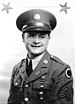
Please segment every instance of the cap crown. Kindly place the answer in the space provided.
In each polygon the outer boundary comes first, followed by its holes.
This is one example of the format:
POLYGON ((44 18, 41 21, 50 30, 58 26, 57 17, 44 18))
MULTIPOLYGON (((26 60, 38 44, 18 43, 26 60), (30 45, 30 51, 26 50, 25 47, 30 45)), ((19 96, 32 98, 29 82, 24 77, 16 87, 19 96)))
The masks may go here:
POLYGON ((31 32, 34 28, 34 30, 38 30, 41 29, 41 31, 45 30, 46 31, 50 31, 54 29, 56 25, 57 22, 55 16, 51 13, 45 10, 39 9, 32 9, 34 10, 30 10, 23 13, 17 18, 16 23, 17 26, 19 30, 23 31, 27 31, 31 30, 31 32))

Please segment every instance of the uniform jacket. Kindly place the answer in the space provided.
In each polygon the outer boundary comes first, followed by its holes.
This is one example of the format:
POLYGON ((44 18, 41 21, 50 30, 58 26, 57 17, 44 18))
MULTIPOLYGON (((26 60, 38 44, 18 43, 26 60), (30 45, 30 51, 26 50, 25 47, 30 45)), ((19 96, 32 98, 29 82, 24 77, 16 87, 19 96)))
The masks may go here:
POLYGON ((29 77, 27 76, 26 71, 26 67, 25 62, 26 60, 24 59, 13 68, 13 70, 12 74, 10 87, 9 96, 7 103, 8 104, 73 104, 73 90, 72 86, 73 84, 73 80, 71 70, 69 66, 56 57, 51 55, 46 51, 46 52, 34 70, 29 77))

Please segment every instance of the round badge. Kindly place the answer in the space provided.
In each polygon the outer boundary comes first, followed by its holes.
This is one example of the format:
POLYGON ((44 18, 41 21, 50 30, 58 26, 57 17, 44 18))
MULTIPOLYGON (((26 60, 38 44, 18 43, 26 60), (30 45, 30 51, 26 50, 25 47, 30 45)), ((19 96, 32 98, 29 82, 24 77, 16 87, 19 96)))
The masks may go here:
POLYGON ((48 60, 44 59, 46 60, 43 60, 43 63, 46 64, 48 63, 48 60))
POLYGON ((34 17, 35 20, 40 20, 40 15, 39 14, 35 14, 34 17))
POLYGON ((69 78, 71 77, 71 71, 69 67, 66 71, 66 77, 69 78))

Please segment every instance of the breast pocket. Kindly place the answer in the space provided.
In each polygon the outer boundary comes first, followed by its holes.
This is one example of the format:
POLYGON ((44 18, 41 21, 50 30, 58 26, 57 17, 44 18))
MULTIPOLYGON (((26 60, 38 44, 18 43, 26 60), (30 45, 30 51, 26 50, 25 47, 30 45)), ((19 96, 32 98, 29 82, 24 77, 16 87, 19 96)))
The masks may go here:
POLYGON ((13 93, 17 94, 21 93, 23 89, 22 90, 23 83, 22 85, 23 81, 22 78, 18 75, 14 77, 12 89, 13 91, 13 93))
POLYGON ((51 91, 52 93, 51 89, 52 91, 52 86, 53 86, 51 82, 48 80, 49 81, 41 80, 40 79, 34 82, 33 83, 32 87, 33 93, 33 95, 38 96, 38 99, 46 101, 45 102, 45 104, 48 103, 50 103, 51 99, 51 94, 52 96, 51 91))
POLYGON ((33 82, 32 87, 34 89, 50 89, 48 90, 52 89, 53 85, 53 81, 45 78, 47 77, 44 75, 42 76, 37 80, 33 82))

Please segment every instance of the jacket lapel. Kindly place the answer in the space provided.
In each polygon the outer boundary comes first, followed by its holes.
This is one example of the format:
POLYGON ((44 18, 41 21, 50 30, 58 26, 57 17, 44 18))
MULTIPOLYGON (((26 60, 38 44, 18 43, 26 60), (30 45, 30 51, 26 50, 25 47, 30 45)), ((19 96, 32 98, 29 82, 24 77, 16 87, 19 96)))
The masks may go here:
POLYGON ((51 63, 50 58, 50 54, 46 51, 44 55, 34 70, 31 74, 27 79, 26 83, 29 83, 37 79, 48 72, 49 67, 51 63))

